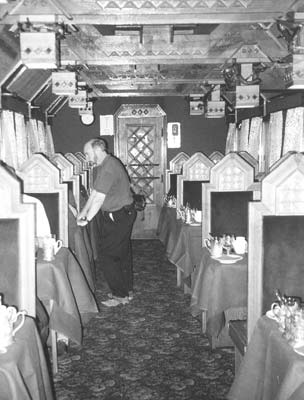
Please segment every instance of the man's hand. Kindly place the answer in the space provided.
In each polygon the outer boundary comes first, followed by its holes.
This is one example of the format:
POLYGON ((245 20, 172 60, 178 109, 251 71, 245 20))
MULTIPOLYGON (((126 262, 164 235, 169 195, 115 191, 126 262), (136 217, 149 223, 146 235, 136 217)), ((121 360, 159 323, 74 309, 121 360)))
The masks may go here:
POLYGON ((88 221, 86 217, 80 218, 77 217, 77 225, 80 226, 86 226, 88 223, 88 221))

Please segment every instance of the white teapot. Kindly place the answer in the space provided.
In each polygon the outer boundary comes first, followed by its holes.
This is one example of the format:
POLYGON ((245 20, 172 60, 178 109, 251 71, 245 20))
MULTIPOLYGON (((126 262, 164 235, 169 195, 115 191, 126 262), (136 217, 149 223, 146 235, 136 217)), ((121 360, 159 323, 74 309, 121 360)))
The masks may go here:
POLYGON ((217 238, 209 237, 211 238, 204 239, 205 246, 207 247, 213 257, 221 257, 223 252, 223 239, 221 238, 217 238))
POLYGON ((25 319, 26 311, 21 311, 17 312, 16 308, 12 306, 6 306, 2 304, 0 299, 0 352, 5 353, 7 347, 13 343, 16 332, 23 326, 25 319), (15 324, 20 316, 21 318, 19 323, 16 327, 15 324))
POLYGON ((244 236, 237 236, 237 237, 232 239, 232 243, 234 250, 236 254, 244 254, 247 250, 247 242, 244 236))

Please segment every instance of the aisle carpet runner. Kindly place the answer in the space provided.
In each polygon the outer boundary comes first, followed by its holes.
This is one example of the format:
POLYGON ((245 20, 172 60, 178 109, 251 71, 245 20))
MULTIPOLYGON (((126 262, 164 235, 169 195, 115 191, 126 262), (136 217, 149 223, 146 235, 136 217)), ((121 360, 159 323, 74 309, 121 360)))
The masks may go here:
MULTIPOLYGON (((71 347, 68 353, 59 359, 59 372, 54 379, 56 400, 91 400, 95 399, 110 400, 223 400, 233 382, 234 360, 233 349, 217 349, 212 351, 206 337, 202 335, 200 321, 192 317, 189 311, 190 297, 184 294, 181 289, 176 287, 176 268, 167 261, 162 244, 158 240, 144 241, 133 241, 134 273, 134 281, 135 297, 129 304, 111 308, 100 305, 100 312, 87 326, 82 347, 71 347)), ((98 276, 96 297, 99 304, 107 298, 107 291, 99 272, 98 276)))

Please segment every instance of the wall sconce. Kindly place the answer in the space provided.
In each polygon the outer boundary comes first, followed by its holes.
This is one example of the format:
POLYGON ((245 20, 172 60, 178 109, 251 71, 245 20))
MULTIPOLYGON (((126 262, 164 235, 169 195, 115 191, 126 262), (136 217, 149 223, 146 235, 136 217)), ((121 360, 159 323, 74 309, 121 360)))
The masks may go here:
POLYGON ((225 115, 225 101, 214 101, 210 100, 212 101, 207 101, 206 112, 205 117, 208 118, 223 118, 225 115))
POLYGON ((20 32, 20 44, 21 60, 24 65, 31 69, 56 69, 59 64, 59 42, 56 36, 56 32, 20 32))
POLYGON ((259 101, 260 89, 259 85, 239 85, 241 86, 236 86, 236 93, 235 108, 251 108, 258 107, 259 105, 259 101))
POLYGON ((197 94, 191 94, 190 97, 190 115, 203 115, 204 113, 204 108, 203 95, 197 94))
POLYGON ((220 85, 216 85, 213 89, 211 93, 211 100, 207 101, 205 118, 223 118, 225 115, 225 101, 220 100, 220 85))
POLYGON ((304 54, 294 54, 290 56, 290 65, 286 68, 285 73, 284 79, 286 84, 287 89, 303 89, 304 87, 304 54))
POLYGON ((74 72, 68 72, 64 71, 62 72, 53 72, 52 75, 52 92, 57 95, 75 95, 77 92, 77 88, 76 83, 77 85, 76 73, 74 72))
POLYGON ((69 96, 69 107, 74 108, 85 108, 87 104, 87 91, 85 90, 78 90, 77 94, 69 96))

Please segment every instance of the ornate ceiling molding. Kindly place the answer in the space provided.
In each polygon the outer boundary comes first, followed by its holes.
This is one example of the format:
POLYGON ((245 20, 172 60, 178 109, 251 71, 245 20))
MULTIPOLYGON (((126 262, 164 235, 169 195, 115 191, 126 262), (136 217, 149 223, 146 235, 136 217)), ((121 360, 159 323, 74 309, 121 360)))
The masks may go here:
MULTIPOLYGON (((250 0, 60 0, 21 0, 13 5, 9 5, 9 11, 2 20, 8 23, 16 22, 22 15, 32 18, 44 19, 53 15, 58 21, 71 22, 75 24, 97 24, 117 25, 175 23, 216 23, 238 23, 242 20, 244 22, 271 22, 280 17, 292 6, 294 0, 250 0)), ((3 6, 0 5, 0 16, 1 12, 3 6)))
POLYGON ((254 0, 179 0, 129 0, 123 1, 119 0, 115 1, 111 0, 100 0, 96 2, 104 12, 105 11, 111 10, 112 13, 115 10, 128 10, 132 9, 137 10, 142 10, 146 9, 151 10, 160 10, 169 9, 176 10, 181 9, 185 11, 186 9, 192 10, 216 8, 232 8, 236 7, 247 8, 254 0))

